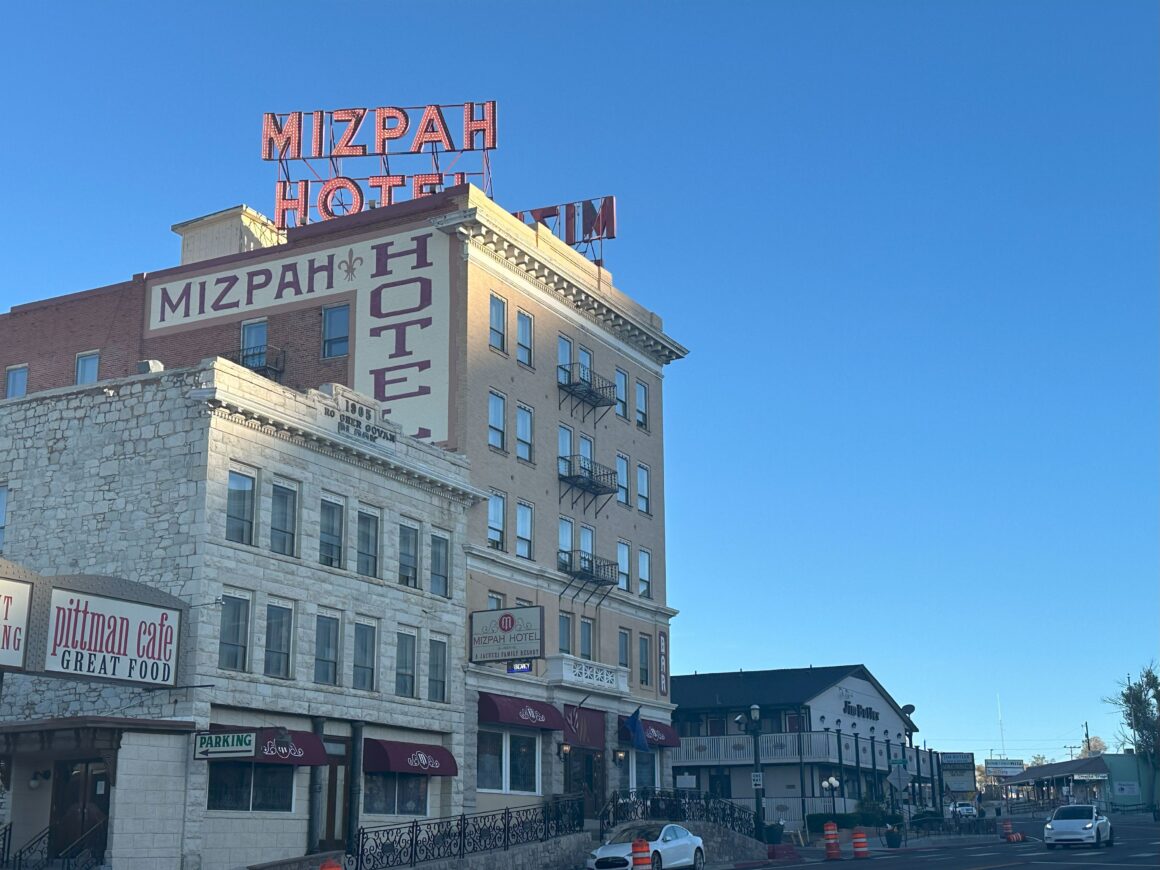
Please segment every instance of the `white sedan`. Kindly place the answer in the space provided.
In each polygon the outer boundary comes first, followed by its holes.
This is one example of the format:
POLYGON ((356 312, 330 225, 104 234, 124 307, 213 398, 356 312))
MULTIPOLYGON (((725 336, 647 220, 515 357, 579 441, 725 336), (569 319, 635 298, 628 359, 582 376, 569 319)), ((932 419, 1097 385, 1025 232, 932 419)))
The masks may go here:
POLYGON ((702 870, 706 862, 702 838, 691 833, 681 825, 638 822, 614 830, 605 843, 589 853, 585 870, 621 870, 632 866, 632 843, 637 840, 647 840, 652 870, 687 867, 702 870))
POLYGON ((1077 804, 1058 807, 1047 821, 1044 828, 1044 841, 1046 848, 1051 849, 1058 845, 1089 845, 1098 848, 1101 844, 1111 848, 1114 844, 1114 834, 1110 821, 1104 816, 1099 814, 1095 806, 1088 804, 1077 804))

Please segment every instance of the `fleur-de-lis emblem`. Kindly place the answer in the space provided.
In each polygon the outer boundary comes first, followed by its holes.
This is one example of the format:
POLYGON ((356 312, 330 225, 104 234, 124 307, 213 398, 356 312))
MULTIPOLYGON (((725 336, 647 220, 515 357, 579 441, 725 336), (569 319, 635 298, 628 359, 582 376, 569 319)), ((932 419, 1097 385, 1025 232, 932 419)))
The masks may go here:
POLYGON ((350 248, 346 259, 339 262, 339 265, 343 272, 345 277, 348 282, 354 280, 358 269, 363 264, 363 258, 354 256, 353 248, 350 248))

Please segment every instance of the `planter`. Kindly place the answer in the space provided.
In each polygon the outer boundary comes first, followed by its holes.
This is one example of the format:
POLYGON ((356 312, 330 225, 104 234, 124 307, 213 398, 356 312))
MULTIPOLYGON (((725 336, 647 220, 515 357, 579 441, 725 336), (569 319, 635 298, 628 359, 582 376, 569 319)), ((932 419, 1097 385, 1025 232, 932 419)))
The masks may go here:
POLYGON ((888 848, 900 848, 902 841, 902 833, 896 829, 890 828, 885 833, 885 840, 888 848))
POLYGON ((778 845, 782 842, 784 830, 782 825, 767 825, 764 830, 765 836, 765 842, 769 845, 778 845))

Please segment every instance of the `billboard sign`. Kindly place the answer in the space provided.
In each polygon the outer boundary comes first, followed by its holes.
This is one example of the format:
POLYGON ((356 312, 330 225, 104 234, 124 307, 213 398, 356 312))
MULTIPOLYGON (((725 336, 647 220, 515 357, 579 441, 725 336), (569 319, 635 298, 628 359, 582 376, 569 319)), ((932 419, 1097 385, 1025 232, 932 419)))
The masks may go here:
POLYGON ((975 771, 971 769, 948 769, 944 768, 942 772, 943 785, 952 792, 961 793, 974 791, 976 787, 975 778, 975 771))
POLYGON ((1025 766, 1022 760, 1018 759, 985 759, 984 763, 985 775, 991 777, 1007 777, 1019 775, 1024 771, 1025 766))
POLYGON ((25 652, 28 634, 28 625, 32 587, 30 583, 4 578, 0 578, 0 669, 22 670, 25 666, 25 652))
POLYGON ((173 277, 162 276, 147 281, 149 335, 208 325, 229 319, 261 317, 327 302, 351 304, 351 347, 355 391, 376 400, 383 419, 400 424, 407 435, 439 442, 447 438, 449 394, 449 240, 443 232, 429 230, 400 233, 291 256, 272 256, 200 274, 185 272, 173 277))
POLYGON ((493 610, 475 611, 470 614, 470 662, 501 662, 544 658, 544 609, 541 605, 493 610))
POLYGON ((180 611, 68 590, 54 588, 51 594, 45 671, 157 685, 175 685, 180 611))
POLYGON ((968 767, 973 771, 975 766, 974 754, 965 752, 944 752, 939 754, 940 761, 943 768, 952 767, 968 767))

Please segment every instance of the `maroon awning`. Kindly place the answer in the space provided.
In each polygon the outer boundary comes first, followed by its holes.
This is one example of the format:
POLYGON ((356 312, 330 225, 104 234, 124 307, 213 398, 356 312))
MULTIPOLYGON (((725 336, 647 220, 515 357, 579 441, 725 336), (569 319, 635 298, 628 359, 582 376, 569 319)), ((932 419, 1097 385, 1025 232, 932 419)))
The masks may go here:
POLYGON ((456 776, 458 772, 457 763, 450 751, 441 746, 365 738, 364 743, 363 768, 364 772, 387 772, 408 773, 432 776, 456 776))
POLYGON ((569 705, 565 705, 563 718, 564 722, 563 736, 564 742, 570 745, 601 750, 605 749, 605 716, 603 711, 569 705))
POLYGON ((563 730, 565 726, 563 718, 558 710, 549 703, 504 695, 480 692, 478 704, 478 722, 494 722, 546 730, 563 730))
MULTIPOLYGON (((655 746, 680 747, 680 740, 676 732, 670 725, 657 721, 642 718, 641 723, 644 730, 647 742, 655 746)), ((618 721, 618 727, 620 736, 623 740, 631 742, 631 736, 625 726, 628 716, 621 715, 618 721)))
POLYGON ((254 760, 258 763, 277 763, 304 766, 328 765, 327 754, 321 738, 312 732, 304 731, 288 730, 281 734, 281 729, 273 728, 257 729, 254 760))

